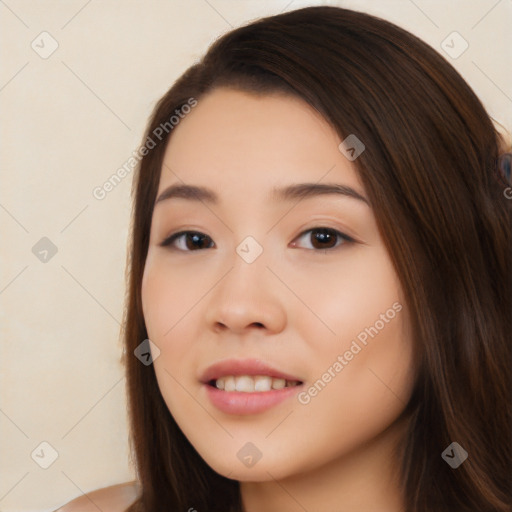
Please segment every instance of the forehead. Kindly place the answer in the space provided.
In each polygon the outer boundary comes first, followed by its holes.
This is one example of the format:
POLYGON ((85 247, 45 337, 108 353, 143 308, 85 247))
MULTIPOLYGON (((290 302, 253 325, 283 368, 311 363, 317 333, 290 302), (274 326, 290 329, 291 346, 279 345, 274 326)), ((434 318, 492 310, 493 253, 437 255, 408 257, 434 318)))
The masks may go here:
POLYGON ((184 116, 174 128, 165 152, 159 188, 159 193, 168 186, 179 182, 205 185, 218 191, 218 195, 222 196, 223 190, 253 196, 261 193, 268 196, 270 189, 300 182, 317 182, 324 181, 341 183, 363 192, 353 166, 338 149, 341 140, 335 131, 317 111, 300 98, 282 94, 258 95, 228 88, 219 88, 198 99, 197 106, 184 116))

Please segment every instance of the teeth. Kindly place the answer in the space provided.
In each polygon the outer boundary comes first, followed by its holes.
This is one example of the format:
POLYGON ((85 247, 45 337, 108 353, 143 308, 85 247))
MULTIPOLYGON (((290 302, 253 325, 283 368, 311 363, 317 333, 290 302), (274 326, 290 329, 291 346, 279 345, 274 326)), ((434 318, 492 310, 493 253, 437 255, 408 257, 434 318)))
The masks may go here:
POLYGON ((238 376, 235 378, 236 386, 236 391, 243 392, 253 392, 255 387, 254 379, 248 376, 238 376))
POLYGON ((224 390, 227 391, 235 391, 235 379, 233 376, 229 376, 224 379, 224 390))
POLYGON ((285 387, 286 383, 285 379, 272 379, 272 388, 275 389, 281 389, 285 387))
POLYGON ((254 379, 254 390, 257 391, 270 391, 272 388, 272 378, 267 376, 256 376, 254 379))
POLYGON ((227 391, 250 392, 264 392, 266 391, 283 389, 285 387, 292 387, 298 385, 300 381, 287 381, 284 379, 278 378, 274 378, 267 376, 254 376, 243 375, 239 376, 227 376, 216 379, 215 385, 218 389, 227 391))

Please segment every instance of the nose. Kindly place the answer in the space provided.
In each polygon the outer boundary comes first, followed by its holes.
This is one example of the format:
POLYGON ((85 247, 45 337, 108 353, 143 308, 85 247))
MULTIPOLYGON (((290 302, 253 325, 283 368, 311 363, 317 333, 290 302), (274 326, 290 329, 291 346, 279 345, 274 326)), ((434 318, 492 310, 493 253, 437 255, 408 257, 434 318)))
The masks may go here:
POLYGON ((267 334, 275 334, 281 332, 286 326, 286 313, 284 303, 285 289, 273 273, 267 266, 270 262, 262 255, 250 264, 235 254, 232 267, 224 273, 209 295, 209 300, 206 306, 206 319, 208 328, 217 333, 228 332, 240 336, 256 331, 263 331, 267 334))

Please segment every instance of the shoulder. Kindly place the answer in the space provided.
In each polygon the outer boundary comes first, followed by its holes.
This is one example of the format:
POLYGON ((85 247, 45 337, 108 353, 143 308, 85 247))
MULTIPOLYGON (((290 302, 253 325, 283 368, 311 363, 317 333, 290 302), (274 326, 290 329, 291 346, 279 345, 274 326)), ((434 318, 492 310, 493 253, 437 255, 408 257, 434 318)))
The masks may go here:
POLYGON ((98 509, 104 512, 124 512, 135 500, 138 497, 139 491, 138 483, 135 481, 125 483, 107 487, 93 491, 78 497, 69 502, 54 512, 98 512, 98 509))

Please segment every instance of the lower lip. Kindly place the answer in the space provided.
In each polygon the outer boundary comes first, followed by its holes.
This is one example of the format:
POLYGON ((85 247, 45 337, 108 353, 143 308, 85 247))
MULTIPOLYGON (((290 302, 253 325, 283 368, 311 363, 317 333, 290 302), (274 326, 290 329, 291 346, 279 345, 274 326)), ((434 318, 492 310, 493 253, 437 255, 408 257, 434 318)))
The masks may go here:
POLYGON ((298 385, 291 387, 287 387, 277 390, 257 392, 231 392, 224 391, 205 383, 206 391, 208 397, 215 407, 227 414, 240 415, 244 415, 261 413, 294 396, 304 385, 298 385))

